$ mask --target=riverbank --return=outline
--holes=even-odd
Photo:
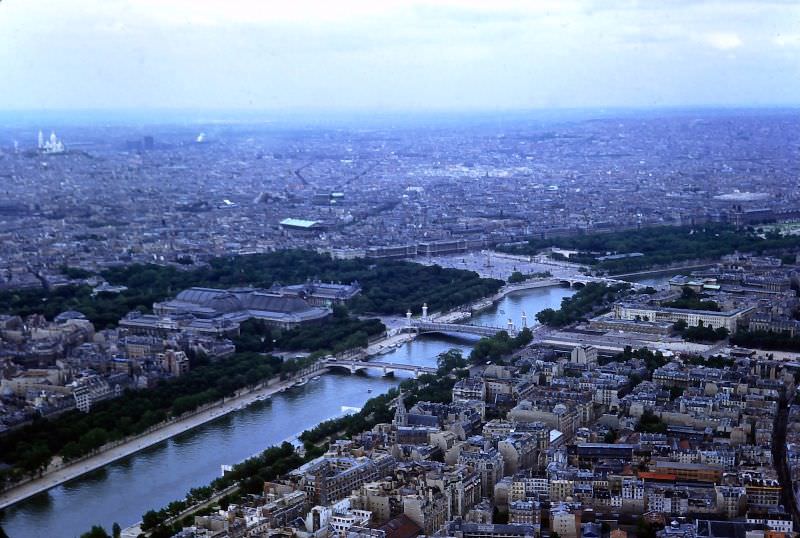
[[[276,393],[313,373],[322,372],[318,368],[281,383],[276,378],[263,385],[242,392],[232,399],[213,404],[189,416],[172,421],[153,430],[75,462],[56,468],[37,478],[18,485],[0,493],[0,510],[9,507],[26,499],[72,480],[180,434],[198,427],[224,415],[243,408],[261,399]],[[476,305],[465,305],[443,313],[433,313],[436,319],[445,322],[464,321],[504,299],[508,294],[534,288],[558,286],[559,282],[555,280],[531,281],[503,287],[495,294],[482,300]],[[365,351],[366,357],[375,357],[389,353],[414,340],[418,334],[399,331],[394,332],[390,331],[387,336],[371,343]]]
[[[249,390],[240,391],[235,397],[217,403],[189,416],[171,422],[154,430],[78,461],[46,473],[40,477],[18,485],[0,493],[0,509],[4,509],[32,496],[45,491],[161,442],[200,426],[210,421],[243,408],[257,401],[289,388],[293,384],[313,373],[318,373],[321,369],[313,368],[285,381],[275,379]]]
[[[302,388],[294,389],[273,396],[270,403],[252,405],[145,450],[19,503],[4,510],[0,523],[10,536],[28,536],[32,538],[48,538],[52,536],[78,536],[92,524],[103,524],[108,530],[114,521],[125,527],[134,524],[150,509],[165,506],[191,489],[205,485],[220,475],[220,465],[236,463],[335,416],[339,416],[349,408],[362,407],[369,398],[383,393],[399,383],[406,376],[385,379],[375,371],[366,376],[322,375]],[[521,326],[521,312],[525,311],[530,319],[535,319],[535,313],[545,308],[558,308],[563,298],[576,291],[558,285],[510,293],[496,305],[475,315],[468,323],[503,327],[511,317],[517,326]],[[420,335],[394,349],[376,356],[370,360],[435,368],[437,355],[456,347],[467,357],[476,341],[475,337],[464,338],[433,333]],[[405,326],[405,315],[387,319],[390,337]],[[371,342],[371,352],[381,342]]]
[[[250,389],[241,390],[235,397],[212,404],[189,416],[175,420],[160,426],[155,429],[69,464],[45,472],[42,476],[20,484],[0,493],[0,510],[98,469],[113,462],[131,455],[232,412],[241,409],[290,387],[295,383],[306,379],[313,374],[322,373],[323,368],[313,367],[283,382],[274,379]],[[411,341],[417,336],[413,333],[395,333],[370,343],[364,354],[368,357],[381,355]]]

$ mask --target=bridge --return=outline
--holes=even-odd
[[[580,276],[570,276],[568,277],[562,277],[551,280],[556,281],[562,285],[567,285],[574,288],[578,288],[586,286],[587,284],[595,282],[609,285],[622,284],[626,284],[635,288],[640,286],[636,283],[629,282],[614,278],[604,277]]]
[[[388,375],[397,371],[403,371],[412,373],[416,377],[424,373],[433,374],[437,372],[436,368],[420,366],[408,364],[384,362],[373,362],[357,360],[328,360],[323,361],[325,367],[346,369],[352,374],[361,371],[375,369],[381,370],[384,376]]]
[[[410,326],[414,329],[421,333],[428,332],[468,334],[484,337],[491,337],[501,331],[505,330],[512,337],[516,336],[517,330],[511,325],[505,329],[497,327],[464,324],[452,323],[445,323],[426,320],[410,320]]]

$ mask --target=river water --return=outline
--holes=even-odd
[[[384,378],[375,373],[366,377],[330,374],[324,375],[302,387],[274,395],[270,402],[260,402],[217,419],[10,507],[0,514],[0,524],[10,538],[30,538],[75,537],[88,530],[94,524],[102,524],[108,531],[115,520],[124,528],[140,520],[142,514],[152,508],[157,509],[182,496],[191,488],[207,484],[220,474],[221,464],[233,464],[296,435],[324,420],[341,415],[347,408],[360,408],[370,397],[384,392],[399,382],[404,374],[399,372],[397,378]],[[472,319],[470,323],[506,328],[509,317],[518,328],[522,325],[522,311],[526,313],[529,325],[535,324],[535,314],[545,308],[558,308],[563,298],[572,295],[573,290],[552,286],[513,293]],[[374,360],[435,366],[437,355],[452,348],[468,353],[477,338],[442,335],[424,335]]]

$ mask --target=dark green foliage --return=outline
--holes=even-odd
[[[335,353],[350,349],[367,347],[369,339],[385,333],[386,328],[380,320],[375,318],[363,320],[352,318],[334,319],[327,323],[303,326],[281,333],[276,345],[281,349],[290,350],[306,349],[311,350],[328,350]]]
[[[635,533],[637,538],[657,538],[657,532],[663,528],[663,526],[658,526],[647,521],[643,518],[639,518],[636,526]]]
[[[548,278],[552,276],[552,275],[549,271],[532,273],[528,274],[524,274],[519,271],[513,271],[508,280],[508,284],[514,284],[523,282],[529,279],[538,278]]]
[[[676,329],[678,332],[685,340],[693,342],[713,342],[725,339],[729,336],[729,332],[726,328],[722,327],[715,329],[710,326],[705,326],[701,319],[697,326],[687,327],[681,330]]]
[[[25,474],[35,474],[44,469],[54,455],[60,454],[67,460],[75,459],[98,448],[107,442],[140,433],[164,420],[169,415],[175,416],[227,396],[248,385],[257,383],[280,373],[293,371],[302,367],[306,364],[292,360],[284,362],[277,358],[245,353],[241,353],[222,361],[208,364],[193,370],[181,377],[163,382],[155,389],[128,391],[120,398],[97,403],[88,414],[76,410],[66,413],[53,421],[38,419],[31,424],[4,436],[0,445],[0,461],[13,465],[12,479]]]
[[[272,253],[216,258],[203,267],[185,266],[182,270],[172,266],[138,265],[108,269],[101,274],[112,284],[128,286],[127,290],[117,294],[101,294],[93,298],[89,286],[63,286],[47,292],[43,290],[19,290],[0,293],[0,312],[24,315],[41,313],[50,318],[65,310],[73,309],[82,312],[99,328],[114,326],[121,317],[133,310],[149,311],[153,302],[164,300],[191,286],[225,288],[240,286],[270,287],[274,283],[301,283],[313,278],[329,281],[353,282],[358,279],[364,291],[351,302],[353,311],[392,314],[403,314],[409,309],[418,313],[425,301],[433,311],[448,309],[495,293],[504,283],[499,280],[482,278],[475,272],[397,261],[356,259],[352,260],[333,260],[329,256],[303,250],[284,250]]]
[[[64,265],[59,268],[59,270],[61,273],[71,279],[85,279],[91,277],[92,273],[83,269],[71,267]]]
[[[169,532],[175,533],[183,525],[183,521],[176,521],[171,528],[164,525],[166,521],[177,516],[190,506],[204,501],[232,486],[238,485],[239,492],[230,493],[220,498],[219,504],[224,507],[238,500],[242,493],[261,493],[265,481],[271,481],[323,454],[326,448],[318,445],[327,438],[343,434],[351,436],[372,428],[375,424],[391,422],[394,414],[390,406],[399,393],[397,389],[391,389],[388,393],[369,399],[358,413],[323,422],[314,428],[303,432],[299,437],[306,451],[305,458],[299,456],[292,445],[288,443],[269,448],[259,455],[234,466],[233,470],[214,480],[210,485],[190,490],[185,500],[175,501],[160,510],[151,510],[143,515],[142,529],[151,532],[150,537]],[[410,406],[419,399],[436,402],[450,402],[455,377],[443,373],[438,376],[425,375],[415,380],[406,380],[401,385],[404,391],[406,404]],[[463,368],[466,364],[458,350],[451,350],[440,355],[437,360],[440,371]]]
[[[700,366],[705,366],[711,368],[717,368],[721,369],[733,367],[735,363],[734,359],[727,358],[722,356],[715,355],[706,359],[699,355],[687,357],[685,360],[688,364]]]
[[[668,359],[663,355],[661,351],[651,351],[646,348],[641,348],[637,350],[633,350],[630,346],[626,346],[622,352],[610,358],[601,358],[597,361],[602,365],[612,362],[627,362],[633,359],[637,359],[643,361],[649,373],[652,373],[656,369],[668,363]]]
[[[461,352],[455,348],[440,354],[437,356],[437,375],[444,376],[454,373],[467,367],[467,362],[463,357]]]
[[[781,333],[762,331],[754,331],[740,330],[730,337],[730,343],[739,346],[759,349],[800,352],[800,338],[791,336],[786,332]]]
[[[120,526],[117,522],[114,522],[112,526],[112,537],[115,538],[120,538],[122,528]]]
[[[452,399],[452,389],[456,381],[456,377],[443,377],[426,374],[419,377],[416,384],[401,384],[405,391],[405,403],[409,407],[420,401],[427,401],[437,403],[449,403]]]
[[[753,252],[759,254],[789,249],[796,250],[800,245],[800,236],[781,236],[775,233],[767,234],[766,238],[760,238],[752,229],[738,230],[732,226],[717,224],[709,224],[702,227],[654,227],[618,232],[531,240],[527,245],[504,248],[509,252],[530,255],[552,246],[579,251],[579,255],[569,259],[582,264],[589,264],[613,274],[639,271],[658,266],[666,266],[679,262],[717,259],[723,255],[735,252]],[[644,256],[611,260],[598,261],[597,257],[608,252],[617,253],[641,252]]]
[[[713,301],[703,300],[707,295],[695,293],[690,287],[684,287],[682,293],[681,297],[672,301],[663,303],[662,306],[672,308],[698,310],[713,311],[718,312],[721,310],[718,304]]]
[[[541,323],[553,327],[561,327],[578,321],[593,312],[596,308],[616,300],[629,290],[630,286],[626,284],[620,284],[609,286],[603,283],[591,282],[571,297],[562,299],[561,307],[558,311],[548,308],[537,313],[536,318]]]
[[[91,297],[91,287],[83,285],[70,285],[53,288],[49,292],[39,289],[16,290],[0,292],[0,312],[25,316],[36,313],[42,314],[49,319],[66,310],[78,310],[89,318],[98,329],[114,326],[121,317],[140,306],[147,309],[154,301],[163,299],[162,295],[139,296],[115,295],[106,293],[100,294],[96,297]]]
[[[81,534],[81,538],[110,538],[109,534],[105,530],[102,526],[94,525],[89,532]]]
[[[533,336],[531,330],[526,327],[515,337],[511,338],[506,331],[500,331],[494,336],[481,338],[474,347],[470,354],[470,361],[474,363],[479,363],[488,359],[495,362],[530,343]]]
[[[508,283],[511,284],[520,283],[526,280],[526,277],[522,273],[518,271],[514,271],[510,276],[508,279]]]
[[[361,319],[350,317],[341,318],[335,315],[323,323],[305,325],[286,331],[280,331],[270,327],[257,320],[249,320],[241,325],[239,336],[233,339],[238,351],[269,352],[275,349],[295,351],[296,350],[323,351],[335,353],[354,348],[363,348],[367,346],[369,339],[382,335],[387,330],[379,319]]]
[[[384,394],[368,400],[360,412],[323,422],[313,428],[302,433],[299,438],[308,447],[329,437],[343,434],[350,436],[372,428],[375,424],[390,422],[393,416],[390,406],[392,400],[399,394],[395,388]],[[451,402],[451,392],[456,379],[448,374],[467,366],[459,350],[452,349],[439,355],[437,359],[438,368],[437,375],[423,374],[418,379],[405,381],[400,385],[404,392],[404,399],[407,406],[413,405],[416,401]]]
[[[193,504],[203,502],[211,498],[216,493],[238,483],[245,493],[261,493],[265,481],[271,481],[302,464],[304,460],[295,451],[291,444],[284,442],[283,444],[269,448],[260,454],[234,466],[232,470],[221,477],[214,480],[211,485],[192,489],[188,493],[185,499],[174,501],[160,510],[151,510],[145,513],[142,518],[142,530],[147,530],[163,528],[169,530],[164,524],[168,519],[176,517]],[[177,525],[183,525],[178,520]],[[226,502],[231,501],[229,496]]]
[[[636,432],[649,433],[666,433],[667,429],[667,425],[662,422],[660,418],[650,411],[646,410],[641,417],[635,428]]]
[[[150,510],[143,514],[141,528],[146,531],[147,530],[155,527],[161,522],[159,516],[158,512],[154,510]]]
[[[493,511],[492,522],[494,524],[508,524],[509,516],[508,512],[500,512],[496,506]]]
[[[335,438],[339,435],[351,436],[372,428],[375,424],[390,422],[393,415],[389,407],[391,402],[398,394],[397,389],[392,389],[387,393],[368,400],[359,412],[322,422],[315,427],[302,433],[299,438],[306,446],[313,445],[322,441],[329,437]]]

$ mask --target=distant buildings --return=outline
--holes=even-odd
[[[41,129],[38,134],[38,150],[45,154],[59,154],[65,152],[65,147],[62,141],[57,138],[55,132],[51,132],[49,139],[45,140]]]
[[[747,315],[755,310],[754,306],[740,308],[733,310],[722,312],[672,308],[625,303],[619,303],[614,306],[615,318],[629,321],[638,320],[649,322],[662,322],[675,323],[681,321],[685,322],[689,327],[695,327],[699,325],[716,329],[725,328],[732,334],[737,331],[737,323]]]

